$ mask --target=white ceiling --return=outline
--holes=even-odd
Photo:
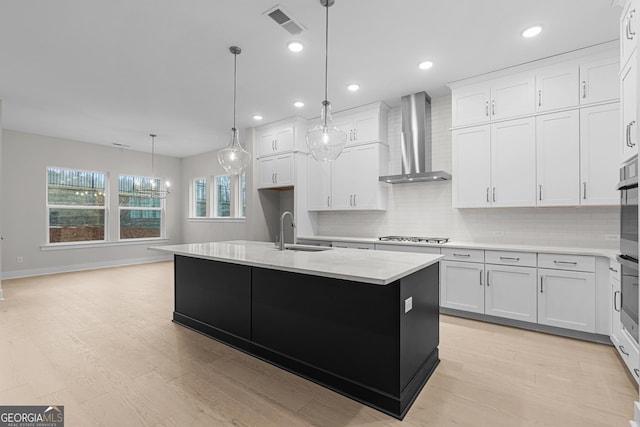
[[[324,49],[324,10],[317,0],[54,0],[0,0],[0,97],[4,102],[4,128],[100,144],[125,143],[135,150],[150,151],[150,131],[157,133],[156,152],[182,158],[226,146],[232,124],[233,57],[227,49],[233,44],[243,48],[238,60],[238,128],[243,129],[257,124],[250,116],[261,112],[266,123],[298,114],[309,119],[318,116],[323,95]],[[606,0],[338,0],[330,10],[329,99],[336,111],[380,100],[396,106],[401,95],[423,90],[435,97],[448,93],[444,83],[618,38],[619,9]],[[262,13],[278,4],[308,29],[294,38]],[[541,24],[545,31],[535,39],[523,39],[519,32],[533,24]],[[306,50],[296,55],[286,49],[286,41],[295,38],[304,42]],[[418,70],[417,63],[426,58],[436,63],[430,71]],[[356,94],[345,91],[348,82],[358,82],[362,87]],[[300,98],[307,106],[297,110],[291,103]]]

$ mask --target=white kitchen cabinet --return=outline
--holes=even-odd
[[[452,131],[452,142],[453,146],[452,157],[453,176],[452,185],[452,207],[457,208],[464,208],[487,207],[491,206],[490,198],[491,176],[491,152],[490,125],[479,126],[455,130]]]
[[[386,209],[386,194],[387,188],[386,184],[379,182],[380,166],[384,162],[386,146],[376,143],[346,148],[332,166],[332,185],[331,208],[335,210],[379,210]]]
[[[485,307],[484,274],[484,264],[471,262],[449,261],[445,260],[440,262],[441,288],[441,306],[454,309],[478,313],[484,313]]]
[[[636,9],[637,4],[637,0],[627,0],[623,8],[623,13],[621,14],[620,31],[620,50],[621,66],[624,67],[627,62],[635,51],[637,40],[637,32],[639,27],[638,22],[638,17]]]
[[[579,113],[577,109],[562,112],[543,115],[536,117],[536,151],[537,185],[537,206],[574,206],[579,205],[580,161],[580,154]]]
[[[619,157],[617,148],[620,140],[620,103],[614,103],[585,108],[580,110],[580,187],[581,196],[580,205],[619,205],[619,196],[616,186],[619,179]]]
[[[308,168],[307,190],[308,192],[307,197],[308,209],[316,211],[331,209],[331,194],[332,189],[331,170],[332,166],[331,162],[323,162],[317,161],[311,156],[307,156]]]
[[[374,142],[386,142],[386,128],[388,105],[381,103],[368,105],[336,113],[333,116],[334,126],[346,133],[347,137],[347,146],[353,145],[366,144]]]
[[[512,120],[491,125],[491,206],[496,207],[514,207],[535,206],[535,118]]]
[[[538,268],[538,324],[547,325],[586,332],[595,333],[595,273]]]
[[[259,188],[274,188],[291,186],[293,185],[294,159],[293,153],[289,153],[281,155],[271,156],[262,158],[257,161],[259,170]]]
[[[574,107],[578,105],[578,66],[575,64],[559,64],[536,72],[536,112],[546,112],[559,109]]]
[[[526,267],[486,264],[485,293],[485,314],[489,315],[535,323],[537,319],[537,308],[536,267]]]
[[[454,208],[485,207],[512,207],[535,206],[535,119],[527,118],[456,130],[452,131],[453,147],[453,173],[455,177],[453,181],[452,204]]]
[[[635,50],[626,66],[622,70],[620,74],[621,102],[622,131],[621,146],[621,163],[625,162],[638,153],[638,148],[637,144],[638,140],[637,123],[637,60],[637,54]]]
[[[455,89],[452,93],[452,121],[453,127],[475,124],[527,115],[535,112],[534,100],[535,96],[535,81],[532,74],[513,76],[497,79],[484,83],[467,87]]]
[[[293,150],[294,146],[295,131],[293,125],[285,125],[280,127],[270,128],[258,131],[258,157],[274,154],[287,152]]]
[[[580,65],[580,103],[581,105],[599,102],[611,101],[619,99],[620,95],[618,80],[618,76],[620,68],[619,58],[613,57],[612,58],[602,59]]]

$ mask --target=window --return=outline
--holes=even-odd
[[[105,206],[106,192],[106,174],[104,173],[56,168],[47,168],[47,175],[48,243],[56,243],[93,241],[105,241],[105,234],[106,212]]]
[[[203,217],[207,217],[207,191],[206,178],[197,178],[193,180],[192,193],[193,200],[192,205],[192,217],[196,217],[199,218]]]
[[[128,176],[119,176],[119,233],[120,239],[160,238],[162,235],[163,213],[163,204],[162,199],[152,197],[144,193],[156,188],[160,188],[161,183],[159,178],[155,178]]]
[[[215,217],[231,217],[231,178],[228,174],[223,176],[216,176],[214,181],[215,183],[214,197],[215,203],[214,209]]]
[[[246,178],[244,173],[240,175],[239,195],[240,207],[239,211],[242,218],[246,217]]]

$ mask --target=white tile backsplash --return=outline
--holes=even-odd
[[[362,211],[322,212],[318,214],[318,227],[319,235],[354,237],[372,237],[386,235],[405,235],[449,237],[454,240],[471,242],[580,247],[615,249],[619,244],[617,239],[611,240],[606,237],[619,234],[619,207],[562,208],[456,209],[451,208],[451,181],[439,182],[400,184],[390,186],[388,211]],[[432,99],[433,169],[451,172],[451,96]],[[388,115],[389,174],[401,174],[400,148],[401,107],[391,108]]]

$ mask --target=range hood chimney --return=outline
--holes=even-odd
[[[400,183],[442,181],[451,179],[451,175],[443,171],[432,171],[431,111],[431,99],[425,91],[401,97],[401,104],[402,125],[401,140],[402,166],[402,175],[379,176],[379,181],[394,184]]]

